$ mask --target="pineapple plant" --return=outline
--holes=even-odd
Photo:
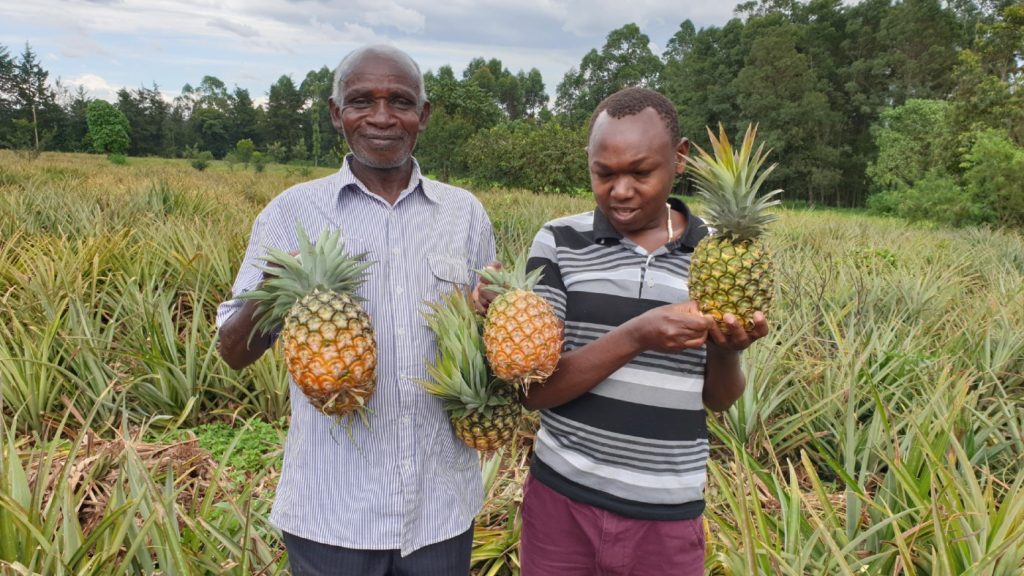
[[[323,230],[314,246],[302,227],[297,226],[299,250],[295,256],[271,247],[263,258],[267,264],[256,266],[269,275],[259,288],[240,297],[257,302],[257,322],[252,333],[266,333],[283,324],[280,339],[288,372],[313,406],[325,414],[337,417],[357,414],[365,419],[366,404],[376,385],[376,344],[370,320],[354,291],[362,284],[366,269],[373,263],[364,261],[365,254],[352,256],[346,252],[339,231]]]
[[[421,381],[421,385],[430,393],[441,399],[457,436],[467,445],[483,452],[494,451],[510,442],[518,428],[522,409],[513,389],[493,377],[486,364],[482,336],[482,319],[475,311],[468,295],[461,291],[454,291],[445,296],[440,303],[428,303],[429,310],[425,314],[428,325],[435,334],[438,342],[438,352],[433,362],[426,367],[430,380]]]
[[[488,363],[497,377],[520,388],[526,393],[532,383],[545,381],[554,371],[560,358],[562,347],[562,323],[549,303],[532,290],[541,277],[542,269],[537,269],[527,275],[525,258],[519,258],[511,269],[486,269],[478,271],[482,278],[489,283],[487,289],[499,295],[488,306],[483,335]]]
[[[693,251],[689,275],[689,298],[699,304],[701,311],[714,317],[724,330],[724,315],[731,312],[748,330],[753,324],[754,311],[768,312],[774,292],[773,264],[763,239],[767,226],[777,218],[767,210],[780,203],[775,197],[782,191],[778,189],[759,196],[758,192],[776,165],[775,163],[762,170],[767,154],[762,144],[754,149],[757,127],[749,125],[738,150],[732,146],[723,127],[719,124],[719,137],[708,129],[713,155],[697,146],[698,154],[689,159],[689,166],[697,194],[706,201],[705,218],[714,233],[704,238]]]

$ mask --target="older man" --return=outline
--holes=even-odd
[[[346,247],[374,262],[359,293],[372,322],[379,349],[377,388],[369,403],[369,425],[353,424],[350,438],[334,429],[334,420],[319,413],[291,383],[292,417],[285,449],[284,464],[270,522],[283,531],[293,574],[412,575],[465,575],[469,570],[473,519],[483,500],[476,455],[455,437],[440,403],[422,390],[416,380],[426,378],[425,363],[435,355],[436,343],[421,317],[422,303],[475,280],[473,271],[495,258],[492,226],[480,203],[469,192],[424,178],[412,154],[419,133],[427,127],[430,111],[418,65],[405,53],[387,46],[368,46],[348,54],[334,72],[334,91],[329,103],[333,125],[342,132],[351,149],[339,173],[295,186],[275,198],[258,216],[233,290],[235,298],[223,303],[218,311],[221,356],[236,370],[253,363],[272,343],[274,334],[258,335],[250,341],[255,305],[236,298],[260,284],[264,276],[255,266],[270,246],[293,252],[297,247],[294,227],[298,221],[314,239],[323,228],[341,228]]]

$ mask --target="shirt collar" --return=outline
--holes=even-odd
[[[708,229],[704,222],[693,214],[682,199],[674,197],[669,197],[668,202],[672,209],[683,214],[687,223],[686,230],[680,238],[670,243],[666,248],[673,249],[681,245],[694,249],[701,239],[708,235]],[[622,241],[623,236],[611,223],[599,208],[595,207],[593,220],[594,242],[604,244],[611,240],[618,242]]]
[[[415,158],[411,158],[413,166],[408,185],[400,194],[398,200],[402,199],[406,196],[421,189],[427,199],[435,203],[439,203],[440,199],[437,192],[427,179],[423,177],[418,163]],[[345,157],[341,168],[338,173],[339,187],[339,194],[348,190],[353,186],[365,193],[371,193],[368,187],[356,177],[351,168],[353,155],[350,151]]]

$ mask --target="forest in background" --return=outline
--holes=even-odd
[[[872,208],[876,212],[957,225],[986,224],[1024,227],[1024,4],[1006,0],[866,0],[849,6],[837,0],[766,0],[739,4],[728,23],[699,29],[685,19],[670,39],[654,39],[666,48],[660,55],[651,51],[651,40],[635,23],[608,32],[604,46],[590,50],[550,93],[537,69],[513,72],[495,58],[477,57],[459,73],[447,65],[424,73],[434,116],[415,153],[426,171],[442,179],[550,193],[574,193],[589,188],[583,150],[589,114],[601,99],[624,86],[648,86],[664,92],[678,107],[684,132],[699,146],[708,141],[703,128],[721,123],[733,134],[753,121],[779,166],[769,185],[784,188],[784,199],[795,204]],[[250,92],[209,75],[183,87],[179,96],[167,102],[157,84],[119,91],[112,106],[52,79],[29,41],[19,53],[0,44],[0,146],[38,155],[41,151],[100,152],[122,155],[219,159],[259,170],[267,162],[336,166],[346,146],[331,125],[327,108],[332,82],[331,68],[311,69],[301,81],[284,74],[266,91],[266,104],[257,106]]]

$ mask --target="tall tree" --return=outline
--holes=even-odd
[[[625,87],[636,86],[654,87],[662,68],[662,62],[650,49],[650,39],[636,24],[631,23],[610,32],[600,52],[593,49],[585,55],[578,68],[571,68],[557,88],[556,109],[572,123],[584,123],[599,102],[609,95]]]
[[[30,45],[26,43],[25,48],[15,68],[14,80],[15,84],[15,92],[19,107],[24,118],[31,126],[33,147],[37,150],[41,149],[40,142],[40,115],[44,108],[55,107],[55,96],[48,84],[48,72],[43,69]]]
[[[130,126],[126,117],[122,112],[109,103],[103,100],[94,100],[89,105],[87,111],[87,120],[89,132],[89,136],[94,148],[97,152],[112,154],[122,154],[128,151]]]
[[[892,79],[894,103],[900,104],[911,98],[947,98],[953,85],[950,73],[957,61],[957,51],[964,46],[954,13],[937,0],[903,0],[892,8],[883,20],[881,39],[888,48],[893,75]]]
[[[331,96],[333,88],[333,72],[325,66],[318,70],[308,72],[299,89],[305,99],[305,106],[308,117],[306,124],[308,128],[307,138],[311,155],[316,166],[329,161],[329,157],[335,146],[338,136],[331,122],[328,105],[328,100]]]
[[[303,111],[305,99],[299,89],[289,75],[283,75],[270,87],[266,112],[266,124],[267,134],[263,137],[266,143],[279,142],[290,151],[296,150],[299,143],[303,141],[304,126]]]
[[[840,136],[837,129],[838,119],[833,111],[807,56],[798,52],[795,44],[796,26],[788,23],[751,31],[758,34],[752,43],[746,65],[735,80],[737,97],[743,123],[760,123],[762,140],[774,150],[774,159],[780,166],[771,176],[790,198],[804,196],[811,205],[835,194],[840,174],[837,164],[840,155],[836,140]]]
[[[116,107],[127,117],[131,129],[130,136],[131,143],[128,150],[129,155],[142,156],[161,155],[166,153],[165,142],[165,122],[170,110],[170,106],[163,98],[156,84],[150,88],[141,87],[133,91],[123,88],[117,92],[118,100]]]
[[[236,86],[230,97],[230,107],[228,113],[228,124],[229,140],[235,142],[246,139],[253,141],[256,146],[260,144],[257,137],[258,131],[258,119],[255,106],[248,90]]]

